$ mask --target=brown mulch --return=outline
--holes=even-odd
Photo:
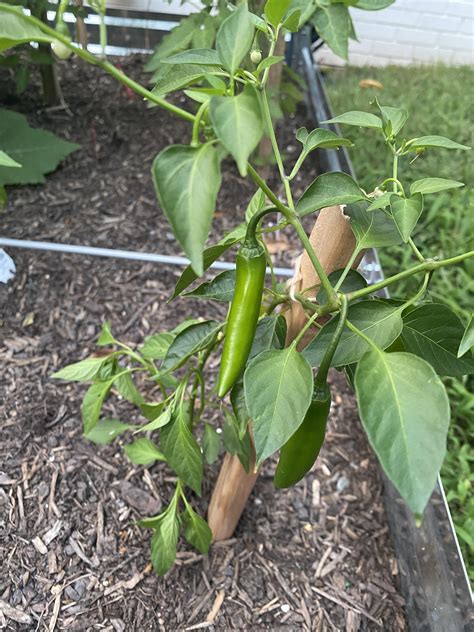
[[[12,250],[18,273],[8,287],[0,286],[0,423],[0,626],[8,630],[106,630],[112,632],[207,629],[212,630],[304,630],[331,631],[406,630],[403,600],[398,591],[397,565],[388,532],[378,467],[362,432],[352,396],[342,376],[334,372],[334,400],[326,445],[312,473],[298,487],[278,492],[272,485],[273,462],[266,463],[233,539],[214,545],[206,558],[182,544],[175,568],[163,579],[157,578],[149,566],[149,533],[133,524],[138,517],[156,513],[173,488],[173,477],[162,463],[149,468],[134,466],[124,456],[119,442],[99,448],[82,439],[79,409],[84,386],[56,382],[49,377],[53,371],[92,352],[102,321],[110,320],[117,337],[134,345],[151,333],[174,326],[185,316],[221,317],[223,306],[184,300],[166,303],[180,269],[129,262]],[[154,156],[163,146],[188,138],[190,127],[156,109],[149,109],[98,70],[69,62],[62,85],[73,119],[65,111],[43,111],[33,89],[14,109],[28,113],[29,120],[83,145],[43,186],[10,189],[9,207],[2,219],[2,235],[177,254],[176,243],[156,205],[148,169]],[[236,211],[241,218],[253,188],[240,180],[228,162],[213,236],[234,225]],[[204,516],[218,468],[212,466],[201,499],[193,499],[196,509]],[[114,397],[107,405],[110,414],[123,419],[136,414]],[[288,140],[298,121],[291,120],[279,133],[289,155],[293,149]],[[276,261],[281,265],[289,264],[298,247],[291,241]],[[122,61],[129,73],[140,77],[140,58]],[[306,182],[316,174],[307,172]]]

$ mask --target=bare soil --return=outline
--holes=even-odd
[[[148,563],[150,533],[133,524],[138,517],[154,514],[169,497],[174,478],[162,463],[149,468],[132,466],[117,443],[98,448],[82,438],[79,408],[84,387],[51,380],[52,371],[91,353],[102,322],[109,319],[116,336],[134,345],[146,335],[175,326],[184,316],[221,316],[223,306],[184,299],[168,305],[167,301],[180,270],[176,268],[114,260],[9,250],[17,265],[17,277],[6,287],[0,286],[0,626],[8,630],[101,630],[121,632],[194,629],[229,630],[405,631],[404,599],[399,594],[397,564],[388,533],[379,470],[361,428],[351,392],[340,374],[333,374],[333,404],[326,445],[314,469],[300,485],[288,491],[276,491],[272,484],[273,462],[266,463],[233,539],[214,545],[206,558],[182,544],[176,565],[164,579],[156,578]],[[98,70],[70,61],[62,67],[62,87],[71,115],[65,110],[44,111],[33,86],[19,104],[5,96],[7,106],[27,114],[31,124],[45,127],[82,145],[42,187],[11,188],[8,210],[1,218],[3,236],[179,254],[175,241],[155,200],[149,170],[155,154],[167,144],[189,140],[189,126],[157,109],[151,109]],[[229,160],[226,168],[213,231],[213,240],[241,219],[254,188],[241,180]],[[297,151],[290,134],[306,121],[303,107],[278,131],[288,158]],[[275,236],[273,247],[278,265],[288,265],[297,253],[297,244],[284,234]],[[201,498],[193,504],[204,516],[218,469],[212,466]],[[141,69],[143,60],[137,57],[120,61],[126,71],[145,82]],[[135,414],[116,398],[107,404],[110,413],[119,417]],[[316,174],[310,168],[301,182],[302,189]],[[7,95],[8,82],[0,78],[0,94]]]

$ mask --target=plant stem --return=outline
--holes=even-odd
[[[414,253],[420,262],[425,262],[425,259],[413,241],[411,237],[410,237],[408,241],[408,242]]]
[[[336,350],[347,319],[348,303],[345,295],[341,295],[341,306],[338,324],[336,328],[322,360],[320,364],[316,378],[313,385],[317,388],[324,388],[327,382],[328,373],[334,354]]]
[[[279,31],[278,27],[272,38],[272,40],[269,49],[268,56],[266,57],[271,57],[274,53],[274,52],[278,38],[279,32]],[[269,67],[264,70],[263,78],[262,76],[261,86],[263,87],[265,86],[267,82],[270,69],[270,67]]]
[[[358,248],[356,247],[351,256],[347,264],[333,289],[337,292],[343,283],[347,275],[351,269],[356,259],[360,252]]]
[[[268,186],[258,173],[249,162],[247,166],[249,174],[254,181],[265,194],[268,198],[290,223],[293,216],[293,214],[289,208],[283,204]]]
[[[159,97],[136,82],[108,61],[103,60],[87,51],[72,44],[70,39],[58,33],[40,20],[33,16],[23,15],[24,19],[38,28],[52,40],[56,39],[64,44],[70,49],[79,57],[92,64],[98,66],[113,76],[122,83],[130,88],[140,95],[170,112],[186,120],[193,122],[195,118],[193,114],[174,105]],[[16,14],[16,7],[2,4],[1,11]]]
[[[393,179],[393,190],[395,194],[397,191],[397,184],[400,184],[402,190],[403,192],[403,187],[402,187],[398,180],[398,161],[399,157],[397,152],[396,151],[394,152],[393,165],[392,175]]]
[[[347,295],[349,302],[362,297],[369,295],[394,283],[419,273],[428,272],[450,265],[456,264],[468,259],[474,257],[474,251],[470,251],[447,259],[437,261],[431,260],[427,260],[409,269],[387,278],[382,281],[371,285],[366,288],[352,292]]]
[[[326,293],[328,305],[333,307],[337,305],[337,300],[336,293],[330,282],[328,277],[322,266],[304,229],[298,217],[295,215],[290,221],[304,247],[317,274]]]
[[[355,326],[348,320],[346,320],[346,324],[349,329],[363,339],[370,347],[379,352],[383,351],[365,334]]]
[[[285,183],[285,173],[280,151],[278,145],[272,121],[265,89],[262,86],[259,93],[260,95],[260,100],[262,111],[269,136],[272,146],[278,168],[282,182]]]
[[[191,145],[196,147],[199,143],[199,132],[202,118],[204,114],[208,108],[208,101],[201,104],[198,110],[193,123],[192,138]]]

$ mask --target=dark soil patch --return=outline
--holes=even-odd
[[[99,449],[82,439],[79,409],[84,387],[51,381],[52,371],[91,352],[102,321],[110,320],[116,336],[134,345],[150,333],[173,327],[186,315],[220,316],[223,307],[184,299],[169,306],[166,302],[180,269],[119,261],[14,251],[18,272],[10,287],[0,289],[2,335],[0,342],[2,439],[0,445],[0,624],[11,630],[46,630],[169,631],[205,628],[212,630],[406,630],[403,601],[398,591],[397,566],[389,536],[381,495],[382,485],[378,467],[362,433],[352,397],[341,375],[334,374],[334,402],[326,445],[313,472],[297,488],[282,492],[272,488],[273,462],[265,465],[233,540],[215,545],[206,559],[182,545],[175,568],[162,580],[153,575],[148,562],[149,533],[132,524],[140,516],[155,513],[171,492],[174,479],[162,464],[147,468],[132,466],[117,444]],[[45,112],[32,96],[16,108],[29,114],[29,120],[83,145],[43,186],[11,190],[9,211],[2,219],[2,233],[12,237],[96,245],[176,254],[176,244],[156,204],[148,169],[155,154],[166,145],[188,138],[189,127],[155,108],[151,110],[97,70],[79,65],[63,79],[63,89],[74,119],[62,112]],[[236,211],[240,218],[254,188],[240,180],[229,162],[219,202],[213,238],[235,224]],[[211,467],[202,499],[195,499],[195,507],[204,515],[218,467]],[[298,246],[291,242],[276,260],[279,265],[289,263]],[[114,398],[108,405],[109,413],[123,418],[123,404]],[[290,154],[289,135],[297,123],[292,121],[279,133]],[[127,71],[138,77],[141,61],[133,58],[124,62]],[[205,620],[220,605],[213,623]]]

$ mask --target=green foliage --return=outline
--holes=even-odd
[[[209,403],[223,412],[222,438],[226,451],[237,455],[248,472],[254,460],[248,419],[252,419],[257,467],[294,437],[314,400],[324,402],[326,414],[330,405],[327,373],[331,364],[346,370],[355,384],[362,422],[380,463],[413,511],[421,515],[430,495],[444,455],[450,410],[444,387],[436,372],[459,376],[472,370],[471,337],[449,307],[449,291],[441,307],[422,300],[433,276],[442,275],[445,267],[473,260],[474,252],[462,252],[445,259],[424,258],[414,241],[421,220],[428,216],[430,199],[455,196],[460,182],[428,173],[407,183],[401,169],[425,151],[465,150],[458,141],[409,134],[408,108],[375,103],[378,115],[355,110],[337,119],[381,138],[391,162],[364,187],[346,174],[324,174],[315,180],[295,205],[291,183],[308,153],[317,147],[350,145],[348,139],[320,130],[297,132],[303,151],[290,172],[275,137],[267,90],[268,72],[283,23],[294,25],[304,7],[299,3],[276,3],[271,0],[266,5],[269,22],[249,13],[245,2],[229,12],[219,28],[215,50],[202,35],[187,53],[169,49],[157,71],[160,94],[181,88],[199,103],[196,115],[164,100],[120,74],[113,66],[92,56],[92,60],[151,101],[193,123],[190,144],[166,148],[155,159],[152,173],[157,195],[175,236],[192,261],[179,280],[173,296],[183,293],[229,246],[242,242],[237,258],[237,286],[226,322],[188,320],[167,332],[155,332],[135,349],[115,338],[108,323],[102,329],[97,345],[113,347],[100,353],[99,360],[88,359],[60,371],[58,377],[90,383],[81,406],[85,436],[103,443],[128,432],[148,434],[125,444],[125,452],[134,463],[147,466],[163,460],[177,477],[175,491],[164,513],[139,522],[153,530],[151,554],[156,573],[165,574],[175,559],[180,534],[204,554],[212,538],[208,527],[189,505],[184,488],[201,495],[205,463],[216,460],[220,447],[219,433],[203,417]],[[297,292],[272,280],[265,289],[266,254],[261,241],[264,232],[290,226],[299,237],[319,279],[319,286]],[[301,216],[335,204],[342,204],[356,240],[356,249],[345,268],[328,277],[301,223]],[[262,193],[252,197],[242,222],[216,245],[205,248],[221,181],[220,162],[228,151],[243,174],[249,175]],[[405,268],[370,288],[351,269],[360,251],[368,247],[389,248],[402,244],[409,257]],[[255,171],[250,154],[264,126],[269,137],[280,181],[274,189]],[[324,13],[327,32],[345,36],[335,44],[343,51],[345,38],[354,36],[346,4],[328,1],[311,5]],[[284,348],[287,330],[274,308],[298,300],[308,320],[289,347]],[[103,416],[110,397],[117,395],[131,403],[143,419],[132,426]],[[225,337],[220,373],[231,375],[225,386],[209,387],[205,375],[206,365]],[[256,32],[268,40],[268,63],[250,72],[245,66]],[[214,298],[230,297],[231,274],[201,285],[192,292]],[[404,291],[399,300],[375,299],[376,291],[408,279],[416,280],[416,293]],[[298,345],[314,324],[322,330],[303,354],[298,351]],[[277,226],[264,226],[266,214],[280,212]],[[143,385],[156,385],[151,402],[141,393]],[[334,27],[336,16],[344,16],[345,27]],[[91,61],[90,55],[78,48],[77,55]],[[232,320],[232,314],[241,312],[246,318]],[[195,429],[204,423],[204,435]]]
[[[26,117],[10,110],[0,109],[0,147],[12,159],[20,165],[6,166],[0,165],[0,185],[29,184],[36,184],[45,182],[44,174],[54,171],[62,160],[74,151],[80,148],[79,145],[62,140],[53,134],[44,130],[31,128],[27,122]]]
[[[414,513],[421,515],[432,492],[444,457],[450,415],[449,402],[443,385],[431,366],[423,360],[407,353],[387,353],[372,347],[359,362],[355,377],[355,385],[360,416],[370,442],[386,472]]]
[[[442,148],[464,149],[472,144],[472,108],[471,97],[466,87],[471,81],[472,67],[449,67],[438,65],[421,67],[355,68],[331,72],[327,78],[327,86],[334,110],[338,112],[350,108],[368,109],[370,99],[379,94],[386,102],[396,101],[411,113],[406,126],[406,135],[414,137],[409,146],[418,151],[412,164],[402,167],[401,174],[407,183],[436,175],[446,179],[455,178],[466,183],[465,187],[456,189],[454,194],[444,191],[427,200],[421,220],[412,233],[413,240],[421,240],[423,252],[432,253],[441,258],[447,257],[472,246],[474,202],[473,192],[472,155],[467,151],[452,151],[448,154]],[[474,450],[472,444],[472,421],[474,414],[473,377],[445,380],[451,404],[453,418],[448,438],[448,449],[441,474],[467,566],[474,583],[474,544],[471,537],[474,527],[474,503],[471,491],[474,478]],[[435,301],[445,303],[466,324],[471,318],[470,308],[474,291],[474,267],[469,260],[464,266],[449,268],[433,275],[430,284],[430,294]],[[351,153],[362,188],[370,187],[373,180],[382,178],[390,168],[389,157],[384,151],[382,138],[370,131],[351,129],[344,132],[349,139],[360,141]],[[411,253],[401,245],[380,250],[380,258],[386,275],[394,274],[410,265]],[[369,77],[384,84],[383,92],[359,88],[359,81]],[[413,279],[406,279],[397,284],[397,294],[403,296],[413,288]],[[425,141],[449,137],[457,141],[445,140],[428,145]],[[443,136],[419,136],[432,132],[442,132]]]

